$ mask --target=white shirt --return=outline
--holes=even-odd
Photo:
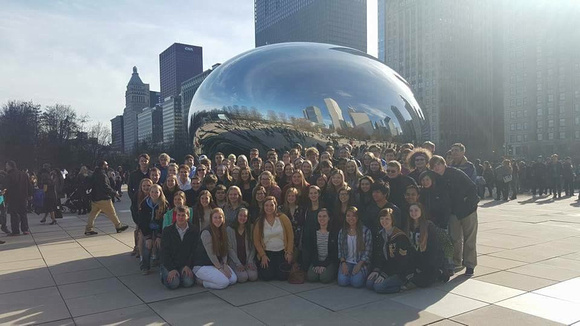
[[[187,223],[186,226],[184,229],[181,229],[177,224],[177,222],[175,225],[181,239],[183,241],[184,236],[188,229],[189,229],[189,225]]]
[[[355,234],[354,236],[348,235],[347,238],[347,248],[348,246],[346,261],[348,263],[357,264],[356,258],[356,243],[357,237]]]
[[[264,222],[264,232],[263,230],[265,249],[268,251],[281,251],[285,249],[284,242],[284,232],[283,227],[278,217],[276,217],[272,226],[266,219]]]
[[[178,188],[179,186],[180,190],[185,191],[191,189],[191,180],[189,178],[184,182],[182,182],[180,178],[177,178],[178,184]]]

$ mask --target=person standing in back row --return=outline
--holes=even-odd
[[[431,158],[429,163],[430,167],[440,178],[440,184],[448,191],[450,200],[451,212],[449,223],[449,229],[454,248],[454,254],[453,258],[456,270],[460,270],[465,266],[466,268],[465,275],[470,276],[474,274],[474,269],[477,264],[476,242],[478,225],[478,220],[477,211],[479,199],[475,183],[462,171],[456,168],[447,166],[445,159],[440,156],[436,155]]]
[[[112,199],[119,196],[117,192],[111,187],[107,174],[108,168],[108,163],[105,161],[101,161],[95,170],[92,178],[91,209],[85,230],[85,235],[95,235],[99,233],[94,230],[94,222],[97,216],[102,212],[104,213],[115,226],[117,233],[125,231],[128,227],[120,222],[113,205]]]

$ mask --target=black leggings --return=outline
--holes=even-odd
[[[281,265],[285,262],[284,251],[281,251],[274,252],[272,251],[266,251],[266,254],[269,259],[268,266],[267,268],[262,268],[260,260],[258,263],[258,274],[261,280],[268,281],[276,279],[282,281],[287,281],[289,273],[288,271],[285,272],[280,269]]]

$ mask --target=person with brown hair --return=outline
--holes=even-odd
[[[138,224],[141,235],[141,261],[140,268],[144,276],[148,274],[151,266],[151,262],[153,247],[160,249],[161,242],[163,217],[169,206],[163,193],[161,186],[157,185],[152,185],[149,191],[149,196],[139,205],[139,215]]]
[[[356,288],[364,287],[367,276],[367,269],[371,262],[372,242],[372,235],[369,229],[363,225],[358,215],[358,209],[355,207],[350,207],[347,211],[345,222],[343,228],[339,231],[338,238],[338,257],[339,261],[338,282],[339,286],[346,286],[350,285]]]
[[[265,200],[259,217],[254,227],[253,236],[254,243],[260,263],[258,272],[261,279],[267,281],[275,279],[283,281],[287,280],[293,258],[294,242],[294,236],[292,226],[290,221],[286,215],[278,211],[276,198],[272,196],[268,196]],[[283,266],[287,264],[287,271]]]
[[[407,175],[414,179],[417,184],[420,182],[419,178],[422,172],[426,171],[428,168],[428,163],[432,155],[428,149],[417,147],[407,156],[407,164],[412,171]]]
[[[411,244],[414,248],[415,252],[412,257],[412,263],[414,274],[410,281],[417,286],[422,287],[428,287],[436,281],[448,281],[449,276],[443,272],[445,260],[443,249],[439,239],[437,227],[429,220],[424,206],[420,203],[410,204],[409,211],[408,233]],[[446,233],[441,229],[442,234]]]
[[[392,208],[385,208],[379,212],[380,224],[382,228],[379,232],[379,236],[374,238],[373,248],[373,270],[369,275],[366,282],[366,287],[378,293],[397,293],[401,291],[401,287],[406,283],[409,275],[413,272],[411,264],[412,251],[412,247],[408,238],[404,231],[395,226]]]
[[[305,210],[303,206],[299,203],[299,193],[298,189],[294,187],[290,187],[285,194],[284,203],[278,209],[287,216],[291,221],[294,234],[295,256],[300,256],[300,252],[301,248],[300,241],[302,238],[302,233],[304,226]]]
[[[162,187],[163,192],[166,199],[169,205],[169,209],[173,209],[173,197],[176,192],[180,191],[179,187],[178,186],[177,176],[172,174],[168,174],[168,175],[165,182]]]
[[[167,211],[164,216],[163,221],[162,228],[164,229],[169,226],[176,222],[177,216],[177,212],[176,208],[180,206],[186,207],[188,210],[188,219],[193,216],[193,209],[186,206],[186,197],[184,191],[177,191],[173,197],[173,209]]]
[[[211,213],[217,206],[211,194],[208,190],[202,190],[200,193],[199,200],[194,208],[193,213],[192,223],[196,226],[201,230],[205,229],[211,222]]]
[[[244,208],[248,207],[247,203],[243,202],[241,189],[237,186],[231,185],[227,191],[226,199],[226,203],[224,207],[223,207],[226,218],[226,225],[230,226],[237,220],[238,216],[238,210],[243,207]]]
[[[319,227],[311,238],[304,239],[303,244],[303,250],[311,252],[312,254],[311,264],[308,268],[307,279],[310,282],[330,283],[335,279],[337,266],[338,257],[337,233],[329,229],[331,218],[327,209],[323,208],[318,213],[318,223]]]
[[[211,212],[211,223],[200,232],[201,245],[198,245],[195,252],[193,272],[206,289],[223,289],[237,282],[237,276],[228,264],[228,239],[226,230],[225,217],[222,208],[214,208]]]
[[[302,170],[295,170],[292,174],[290,181],[282,190],[281,196],[285,199],[287,190],[292,187],[298,190],[298,200],[300,204],[304,204],[306,202],[308,195],[308,189],[311,185],[305,180]]]
[[[247,167],[237,168],[239,180],[238,178],[237,182],[234,177],[234,184],[237,185],[240,189],[242,193],[242,200],[247,203],[251,203],[252,199],[252,195],[255,187],[256,187],[256,181],[251,174],[251,170]]]
[[[169,227],[164,229],[161,244],[161,259],[160,272],[161,282],[169,289],[175,289],[180,286],[187,287],[193,286],[195,281],[195,277],[192,270],[194,261],[194,254],[199,238],[199,229],[189,223],[190,209],[183,206],[177,206],[174,210],[176,213],[176,220]],[[176,199],[181,197],[175,195]]]
[[[228,252],[228,264],[234,271],[237,277],[239,283],[243,283],[247,281],[256,281],[258,277],[257,268],[255,260],[256,251],[252,239],[252,224],[249,222],[248,209],[242,206],[237,212],[237,216],[231,225],[227,227],[228,243],[229,247]]]
[[[266,190],[267,196],[274,196],[278,202],[281,200],[281,190],[279,186],[277,185],[274,177],[272,173],[268,171],[264,171],[259,175],[258,180],[259,184],[263,186]]]

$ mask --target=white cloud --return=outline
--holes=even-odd
[[[204,69],[218,62],[222,62],[239,53],[254,48],[253,17],[253,3],[248,1],[197,1],[186,1],[161,2],[149,1],[59,1],[55,2],[37,1],[10,3],[0,14],[0,104],[12,99],[30,100],[43,105],[58,103],[69,104],[81,113],[89,114],[93,120],[106,122],[117,114],[121,114],[124,106],[124,91],[134,65],[138,66],[142,81],[151,84],[151,90],[159,90],[159,75],[158,54],[175,42],[187,43],[202,46],[204,51]]]
[[[133,66],[137,66],[142,80],[150,84],[152,90],[159,90],[159,73],[158,54],[175,42],[193,44],[203,47],[205,69],[254,47],[254,31],[253,0],[222,0],[216,1],[194,0],[174,0],[170,1],[138,0],[119,1],[115,0],[61,0],[57,1],[30,0],[6,2],[0,14],[0,105],[10,100],[33,100],[36,104],[49,105],[56,103],[69,104],[81,114],[88,114],[94,121],[107,123],[124,109],[124,93]],[[368,0],[368,46],[370,54],[376,56],[376,22],[377,0]]]

